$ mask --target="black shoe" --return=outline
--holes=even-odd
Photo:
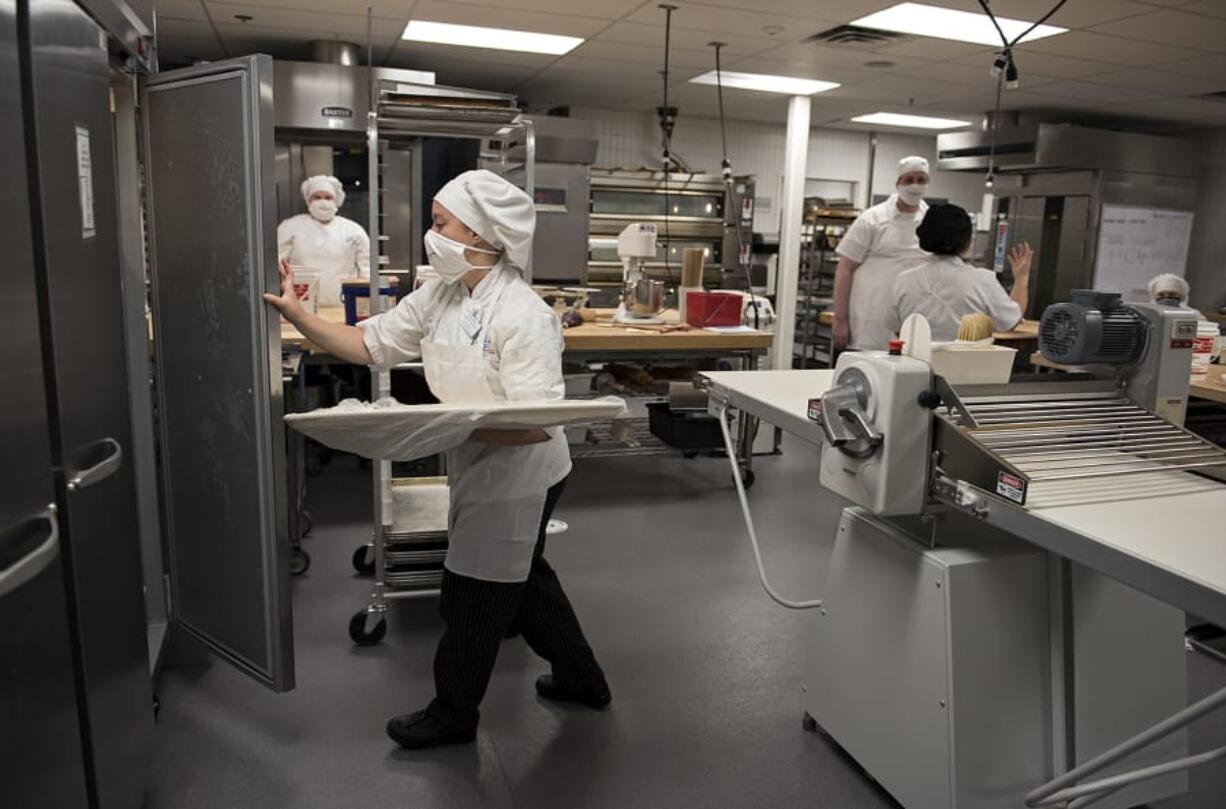
[[[408,714],[394,717],[387,722],[387,733],[390,738],[402,747],[410,749],[421,749],[443,745],[472,743],[476,735],[476,725],[468,726],[459,726],[444,722],[427,711],[423,710]]]
[[[552,701],[579,703],[595,710],[603,710],[608,707],[611,702],[611,693],[606,683],[602,682],[597,686],[574,686],[556,681],[551,674],[540,675],[536,681],[536,689],[539,695]]]

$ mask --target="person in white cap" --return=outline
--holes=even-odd
[[[927,209],[924,199],[929,183],[929,163],[924,157],[908,156],[899,161],[895,193],[883,202],[862,212],[844,234],[836,250],[839,256],[835,274],[833,340],[835,349],[885,350],[892,336],[889,325],[892,285],[899,274],[921,262],[925,255],[921,249],[915,232]]]
[[[1185,307],[1190,295],[1190,286],[1184,277],[1170,273],[1162,273],[1151,278],[1147,285],[1151,303],[1166,305],[1175,308]]]
[[[319,275],[318,305],[329,307],[341,306],[341,282],[347,278],[370,278],[370,237],[358,223],[336,214],[346,198],[341,182],[333,176],[317,175],[305,180],[301,185],[301,192],[309,212],[290,217],[280,223],[277,231],[279,260],[293,269],[298,268],[317,271]]]
[[[542,697],[604,709],[611,701],[608,685],[554,571],[543,557],[545,529],[571,468],[568,446],[560,427],[543,430],[475,430],[468,442],[446,453],[450,491],[449,543],[441,589],[440,611],[446,626],[434,660],[436,697],[425,710],[390,719],[387,734],[403,747],[418,748],[473,741],[483,698],[502,639],[518,633],[553,669],[535,682]],[[264,296],[311,340],[334,355],[354,363],[387,366],[421,358],[430,389],[444,404],[565,398],[561,358],[563,343],[559,319],[526,282],[536,218],[534,202],[521,190],[491,171],[466,171],[442,188],[432,204],[432,229],[425,234],[426,251],[438,279],[429,280],[390,311],[364,321],[361,328],[328,322],[302,310],[284,273],[282,294]]]

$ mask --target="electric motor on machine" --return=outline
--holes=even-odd
[[[1129,364],[1139,360],[1145,349],[1148,325],[1144,318],[1133,309],[1123,304],[1120,295],[1090,290],[1073,290],[1070,302],[1053,304],[1046,308],[1041,317],[1038,342],[1041,355],[1052,362],[1069,365],[1102,364]]]

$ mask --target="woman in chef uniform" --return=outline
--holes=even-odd
[[[839,243],[834,289],[835,305],[833,335],[835,349],[885,350],[892,336],[888,327],[889,298],[894,281],[902,271],[916,265],[923,257],[914,231],[928,209],[923,200],[929,184],[929,163],[924,157],[908,156],[899,162],[895,193],[883,202],[867,209],[853,222]]]
[[[307,179],[301,184],[301,192],[310,212],[293,216],[281,222],[277,231],[279,260],[290,267],[316,270],[319,274],[318,305],[326,307],[339,307],[342,302],[340,297],[342,280],[354,277],[370,278],[370,240],[364,229],[355,222],[336,214],[344,202],[345,195],[341,182],[333,176],[316,175]]]
[[[518,633],[553,669],[536,681],[536,690],[544,697],[603,709],[611,700],[607,683],[556,575],[543,556],[545,528],[572,466],[561,428],[542,430],[476,430],[466,443],[446,453],[451,502],[448,524],[449,546],[441,588],[440,611],[446,626],[434,660],[436,697],[426,709],[390,719],[388,736],[409,749],[474,740],[479,708],[502,638]],[[498,175],[485,170],[464,172],[439,191],[432,208],[433,225],[424,242],[437,279],[426,283],[385,314],[369,318],[360,328],[327,322],[301,310],[283,271],[281,296],[265,296],[312,341],[349,362],[387,367],[420,357],[431,390],[445,404],[564,398],[561,322],[525,281],[535,225],[535,208],[530,196]]]
[[[1033,252],[1027,242],[1016,243],[1007,254],[1014,280],[1012,293],[1006,293],[993,271],[972,266],[963,259],[970,249],[973,232],[970,216],[962,207],[947,204],[930,206],[916,231],[921,249],[928,255],[914,266],[899,274],[891,289],[888,322],[891,335],[897,334],[906,318],[912,314],[922,314],[930,324],[932,340],[950,342],[957,340],[963,316],[980,313],[991,317],[995,332],[1013,331],[1020,323],[1028,303],[1029,278]]]

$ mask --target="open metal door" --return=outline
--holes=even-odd
[[[277,268],[272,60],[258,55],[156,74],[144,83],[143,100],[155,349],[172,621],[272,690],[289,691],[294,683],[279,317],[262,300],[261,293],[279,288]]]

